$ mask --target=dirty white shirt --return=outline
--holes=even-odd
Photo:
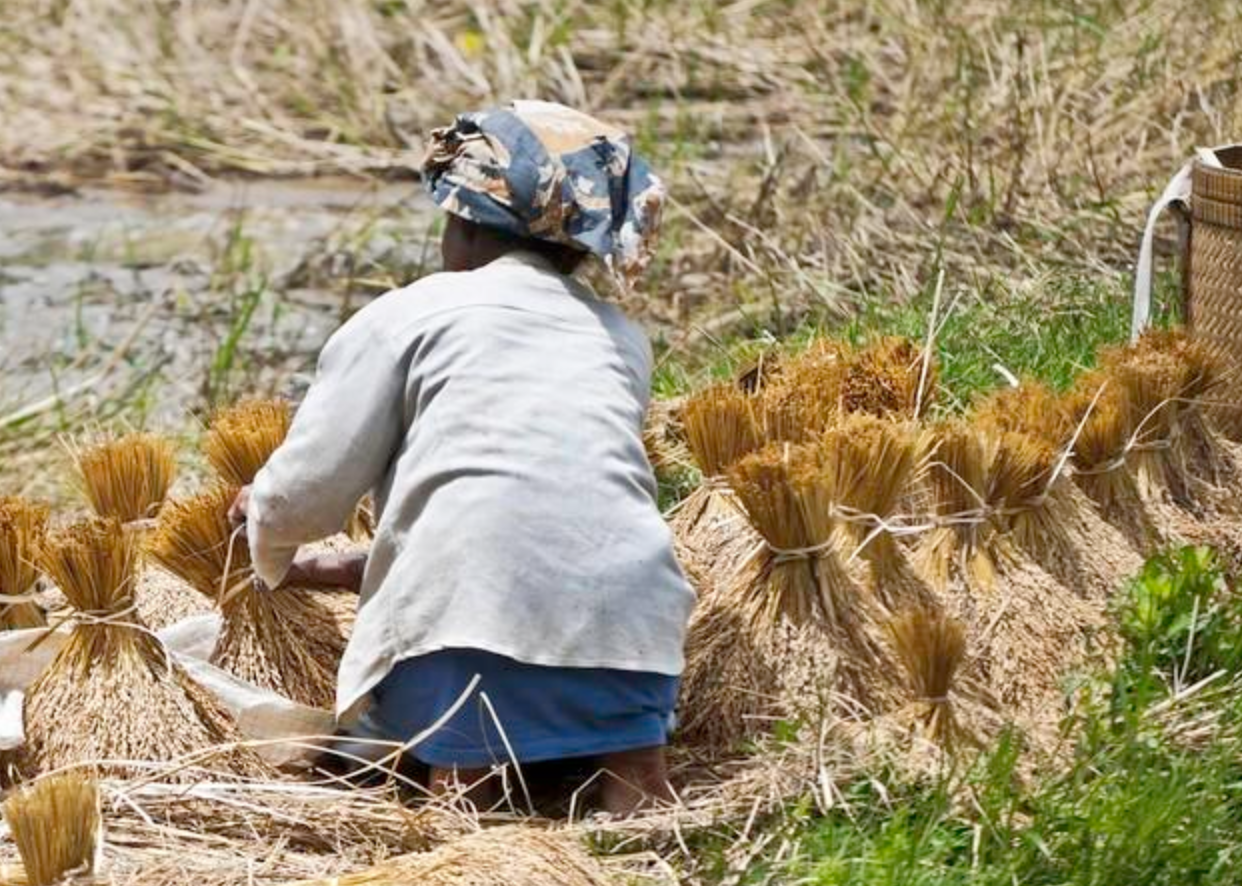
[[[341,666],[337,704],[341,714],[353,707],[401,660],[447,648],[476,648],[535,665],[608,668],[678,675],[683,668],[683,641],[694,597],[674,556],[670,531],[658,511],[655,484],[641,439],[653,362],[645,335],[616,309],[595,299],[588,286],[560,274],[535,254],[517,253],[470,273],[439,273],[383,296],[355,315],[326,343],[314,381],[284,443],[255,479],[248,515],[248,536],[255,570],[270,587],[281,582],[300,545],[338,532],[365,491],[374,491],[379,523],[362,585],[359,618]]]

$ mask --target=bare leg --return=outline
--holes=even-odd
[[[627,816],[655,803],[671,803],[676,800],[668,783],[664,747],[652,747],[606,755],[601,759],[605,775],[602,796],[602,803],[605,811],[616,816]]]
[[[480,809],[490,809],[498,800],[497,781],[490,769],[440,768],[434,766],[431,770],[431,792],[436,795],[443,795],[459,793]]]

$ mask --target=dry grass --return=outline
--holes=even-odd
[[[168,503],[148,541],[148,553],[160,566],[178,576],[219,606],[224,626],[211,659],[212,663],[248,682],[309,706],[332,709],[335,702],[336,671],[346,643],[336,619],[320,600],[292,587],[275,590],[256,587],[244,532],[233,530],[227,514],[236,493],[236,487],[218,486],[191,498]]]
[[[723,478],[728,469],[740,459],[756,450],[760,444],[760,434],[757,422],[754,399],[731,385],[718,385],[686,399],[681,417],[687,444],[704,477],[710,480]]]
[[[169,439],[154,434],[136,433],[117,437],[70,443],[69,449],[76,468],[82,492],[97,515],[117,519],[124,523],[131,523],[155,517],[163,503],[176,476],[176,448]]]
[[[0,141],[0,176],[9,181],[104,179],[129,185],[197,184],[222,173],[294,175],[326,172],[408,174],[419,164],[423,133],[460,110],[520,96],[540,96],[585,107],[631,128],[670,178],[679,204],[669,215],[678,245],[665,256],[650,307],[672,326],[695,317],[717,338],[769,315],[778,330],[806,311],[876,294],[906,298],[922,289],[940,261],[950,282],[975,281],[1003,292],[1040,284],[1044,266],[1121,279],[1153,191],[1196,145],[1228,142],[1238,106],[1233,65],[1241,24],[1222,0],[1091,3],[1075,11],[975,0],[944,10],[908,0],[878,6],[853,0],[827,10],[812,0],[711,3],[639,2],[561,5],[519,0],[501,9],[456,0],[435,4],[313,0],[288,10],[244,3],[171,8],[149,0],[63,4],[13,0],[0,36],[0,106],[10,110]],[[703,337],[686,325],[678,341]]]
[[[429,853],[396,858],[364,871],[330,879],[306,881],[294,886],[386,886],[397,882],[435,886],[491,886],[500,882],[510,886],[619,886],[620,880],[613,877],[572,834],[548,832],[533,826],[511,826],[485,830],[459,838]]]
[[[137,543],[118,521],[93,518],[50,532],[40,553],[40,564],[64,594],[74,614],[70,640],[26,694],[23,716],[30,760],[42,771],[84,765],[102,772],[126,773],[148,762],[181,760],[198,754],[200,767],[244,775],[264,775],[269,772],[253,752],[233,748],[213,750],[241,739],[229,714],[212,695],[192,681],[172,660],[135,613],[134,598]],[[191,780],[199,775],[188,769],[178,777]]]
[[[40,627],[47,623],[42,606],[33,601],[6,602],[5,598],[29,596],[34,590],[38,576],[36,557],[46,531],[49,512],[46,507],[17,497],[0,497],[0,631]]]
[[[25,882],[30,886],[53,886],[72,876],[92,877],[101,841],[100,793],[96,784],[78,774],[66,774],[43,779],[15,792],[4,801],[2,809],[5,823],[21,857]]]
[[[235,486],[244,486],[252,483],[258,472],[285,439],[292,421],[292,404],[279,400],[246,400],[218,411],[213,418],[203,442],[203,451],[212,467],[226,483]]]

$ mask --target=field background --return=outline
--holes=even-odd
[[[566,102],[625,125],[673,190],[658,262],[639,291],[612,294],[647,325],[660,354],[657,394],[672,399],[771,346],[795,347],[821,331],[858,338],[885,331],[925,337],[934,313],[942,371],[936,409],[952,413],[1009,376],[1035,375],[1060,386],[1127,330],[1130,275],[1147,206],[1195,147],[1239,139],[1242,6],[1230,0],[734,0],[520,0],[419,2],[415,0],[2,0],[0,20],[0,490],[71,500],[60,437],[101,425],[165,428],[192,440],[210,408],[239,394],[299,390],[330,330],[375,294],[435,269],[438,222],[416,182],[425,131],[463,110],[533,96]],[[1194,754],[1165,738],[1142,711],[1091,713],[1081,765],[1043,785],[1019,787],[1008,748],[994,749],[972,790],[891,781],[882,771],[851,781],[832,809],[810,800],[756,832],[696,844],[687,868],[720,882],[1087,884],[1233,882],[1239,817],[1232,703],[1225,691],[1193,709],[1215,724]],[[1161,311],[1176,315],[1174,230],[1161,226]],[[664,479],[670,503],[693,477],[673,464]],[[1195,567],[1208,585],[1228,577]]]

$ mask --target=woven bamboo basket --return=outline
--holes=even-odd
[[[1193,335],[1211,349],[1226,368],[1224,383],[1214,397],[1220,404],[1212,409],[1212,416],[1219,428],[1233,440],[1242,440],[1242,145],[1214,151],[1222,167],[1213,167],[1197,159],[1192,170],[1190,212],[1184,270],[1186,324]]]
[[[1211,415],[1218,428],[1232,439],[1242,441],[1242,144],[1197,150],[1195,157],[1172,177],[1148,218],[1135,275],[1133,334],[1137,337],[1149,323],[1152,309],[1153,243],[1157,220],[1164,211],[1173,209],[1179,221],[1182,268],[1183,313],[1189,331],[1218,357],[1223,367],[1223,383],[1212,397]]]

